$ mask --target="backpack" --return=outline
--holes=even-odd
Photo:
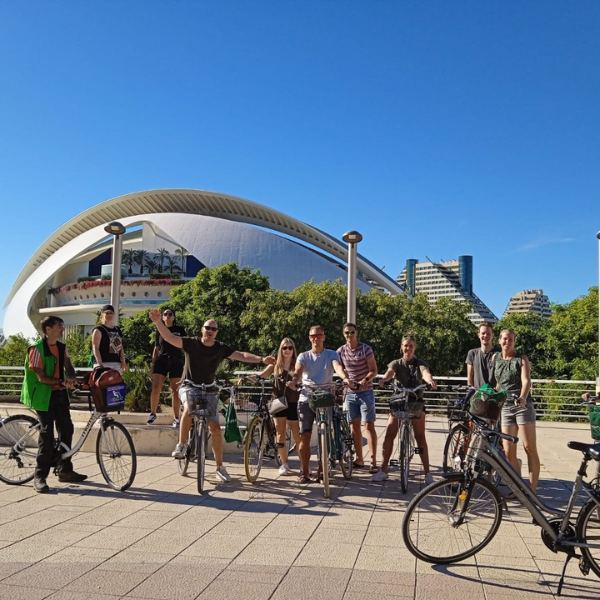
[[[94,405],[97,411],[102,413],[118,411],[124,409],[126,390],[126,386],[120,373],[114,369],[99,367],[95,367],[89,375],[88,383]]]

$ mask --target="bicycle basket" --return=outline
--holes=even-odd
[[[206,411],[208,407],[208,392],[204,391],[201,389],[192,385],[182,384],[179,389],[179,395],[181,402],[185,404],[189,413],[197,410],[202,411]]]
[[[471,400],[470,411],[472,415],[491,420],[498,420],[500,416],[502,407],[507,397],[507,393],[503,390],[495,391],[489,384],[485,384],[474,394]]]
[[[600,440],[600,405],[591,405],[589,415],[591,430],[591,435],[594,440]]]
[[[406,401],[406,393],[402,393],[391,397],[389,400],[390,409],[392,416],[400,419],[411,418],[419,418],[424,408],[424,403],[422,400]]]
[[[308,400],[309,406],[315,413],[317,409],[328,408],[334,406],[335,402],[335,395],[330,391],[323,389],[318,388],[314,389],[308,389]]]
[[[463,422],[468,420],[468,414],[466,411],[475,392],[475,389],[471,389],[465,395],[455,399],[451,398],[448,402],[447,413],[448,422]]]

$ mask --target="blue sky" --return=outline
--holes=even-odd
[[[463,2],[433,1],[172,1],[36,2],[0,2],[0,114],[0,200],[3,218],[1,304],[19,272],[39,244],[68,219],[96,204],[131,191],[174,187],[207,189],[240,196],[273,207],[339,237],[348,229],[358,229],[365,237],[358,250],[395,278],[409,258],[448,260],[465,253],[474,255],[474,290],[500,317],[511,294],[526,288],[543,288],[553,302],[568,302],[598,282],[600,160],[600,3],[593,1]]]

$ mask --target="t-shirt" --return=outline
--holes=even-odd
[[[29,350],[29,368],[33,370],[35,368],[44,368],[43,360],[37,348],[32,346]],[[59,370],[59,353],[58,344],[53,345],[47,344],[50,351],[55,358],[55,364],[54,371],[52,376],[60,380],[61,376]],[[60,385],[58,383],[52,385],[52,390],[56,390],[60,389]],[[65,360],[69,357],[67,349],[65,348],[64,354]]]
[[[476,348],[470,350],[465,361],[466,364],[473,366],[474,383],[474,387],[478,389],[485,384],[489,384],[495,387],[495,381],[493,373],[493,357],[499,350],[494,348],[488,352],[483,352],[481,348]]]
[[[101,338],[99,346],[99,350],[102,362],[114,362],[121,363],[121,349],[123,348],[122,339],[122,334],[120,328],[116,326],[112,328],[109,328],[104,325],[99,325],[93,329],[101,331]]]
[[[317,354],[312,351],[307,351],[300,354],[297,358],[297,362],[303,365],[302,384],[310,386],[317,386],[323,384],[331,384],[335,371],[333,365],[334,360],[341,362],[338,353],[332,350],[324,349],[321,353]],[[308,400],[306,390],[302,390],[299,399],[300,402]]]
[[[199,337],[182,337],[183,349],[185,356],[185,363],[182,378],[189,379],[197,384],[208,384],[214,382],[217,369],[223,360],[233,354],[234,350],[225,343],[217,341],[211,346],[205,346]]]
[[[350,348],[348,344],[341,346],[337,351],[345,368],[349,379],[355,382],[361,381],[369,373],[368,360],[375,357],[371,347],[365,343],[359,342],[355,349]],[[372,389],[372,384],[370,381],[365,389]]]
[[[156,332],[156,339],[155,346],[159,348],[158,356],[161,357],[177,358],[182,359],[182,350],[165,341],[158,330]],[[173,335],[180,337],[185,337],[186,335],[185,329],[180,326],[174,325],[167,328]]]
[[[411,361],[407,362],[404,358],[396,359],[388,364],[388,368],[394,370],[394,375],[398,385],[407,388],[414,388],[420,385],[424,382],[423,373],[428,367],[428,363],[414,356]],[[419,399],[423,399],[423,388],[416,393]]]

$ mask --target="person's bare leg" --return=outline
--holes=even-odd
[[[377,464],[377,436],[375,426],[375,422],[371,421],[363,424],[364,429],[371,458],[371,466],[376,468]]]
[[[162,390],[165,380],[165,376],[161,374],[155,373],[152,376],[151,404],[150,412],[155,415],[157,414],[158,406],[160,398],[160,394]]]
[[[180,418],[180,400],[178,392],[178,386],[181,378],[176,378],[174,379],[170,379],[170,385],[172,401],[172,406],[174,418]]]
[[[360,418],[351,421],[352,431],[356,456],[355,462],[360,465],[364,465],[363,446],[363,441],[361,427],[361,422]]]
[[[517,458],[517,445],[507,440],[503,440],[503,446],[506,457],[508,461],[515,470],[520,476],[520,469]],[[502,426],[502,432],[509,435],[513,436],[517,436],[518,432],[518,425],[510,425],[508,426]]]
[[[298,447],[298,452],[301,464],[302,475],[306,477],[310,477],[310,472],[309,468],[311,452],[310,444],[311,436],[312,432],[303,432],[300,437],[300,443]]]
[[[299,448],[300,442],[300,435],[299,422],[297,421],[289,421],[291,428],[293,438],[296,445],[296,448]]]
[[[278,452],[281,459],[282,463],[287,463],[288,459],[288,450],[286,442],[287,417],[274,417],[274,419],[276,430],[276,442],[284,445],[278,448]]]
[[[183,410],[181,414],[180,426],[179,431],[179,443],[184,444],[187,440],[189,432],[192,422],[192,417],[188,414],[185,404]]]
[[[412,420],[413,428],[417,447],[421,449],[421,453],[420,455],[425,474],[430,473],[430,468],[428,450],[425,431],[425,420],[426,416],[424,411],[419,418]]]
[[[383,452],[381,470],[387,474],[389,467],[389,463],[393,449],[395,439],[398,433],[399,427],[399,420],[391,416],[388,418],[388,424],[386,430],[383,445]]]
[[[525,451],[527,455],[530,486],[534,493],[537,489],[540,472],[540,461],[537,449],[536,436],[536,429],[535,422],[518,426],[518,437],[522,440]]]
[[[219,422],[208,421],[208,423],[211,435],[213,453],[217,469],[222,466],[223,462],[223,437],[220,426]]]

